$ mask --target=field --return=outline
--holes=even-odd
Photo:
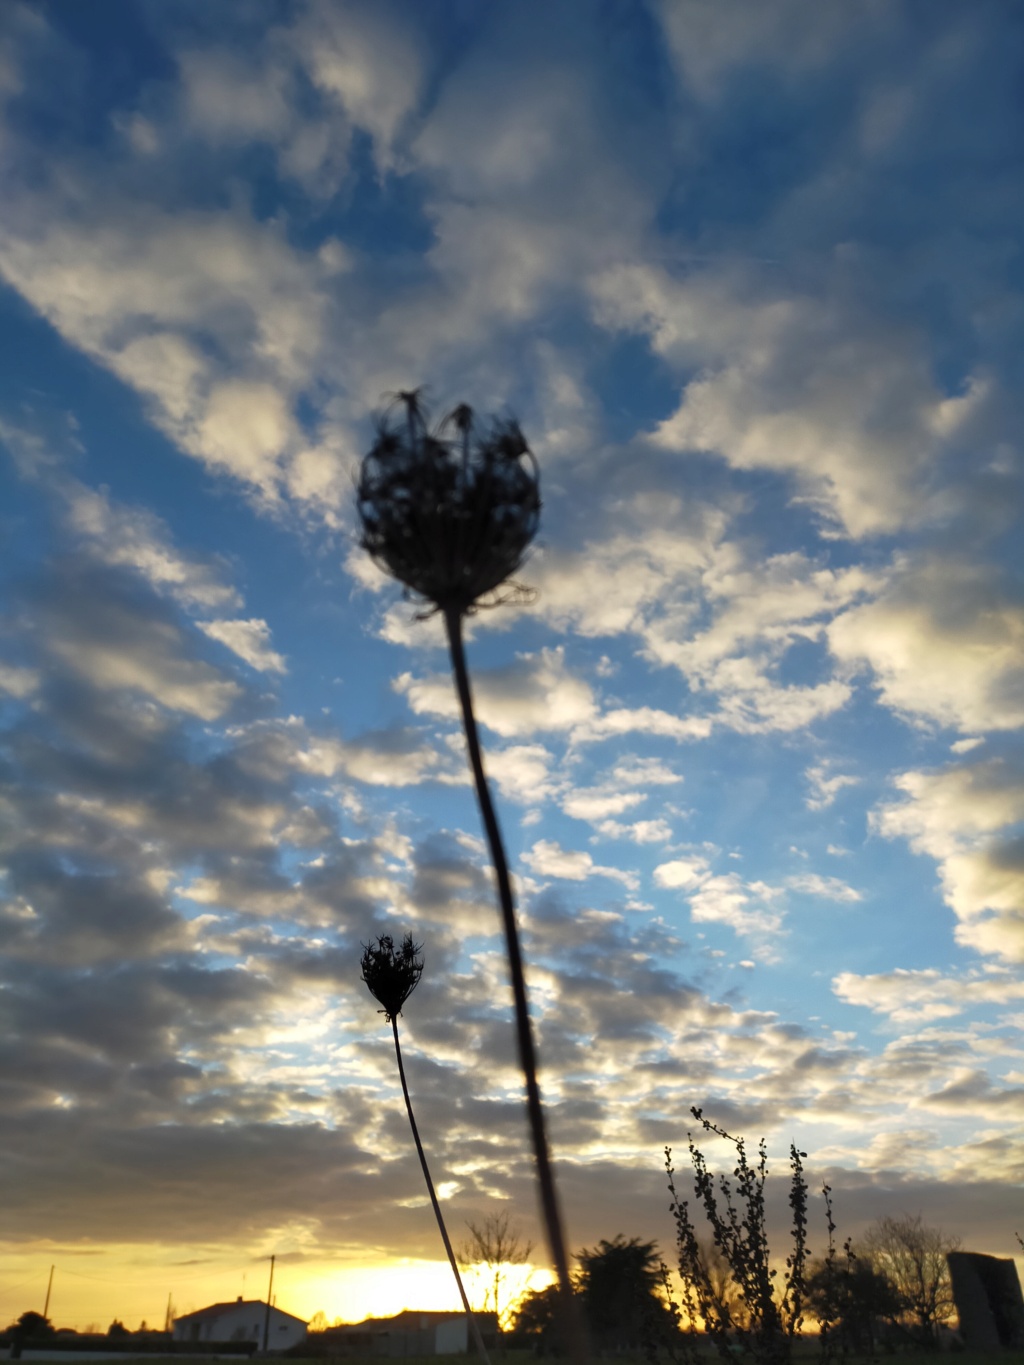
[[[861,1356],[855,1355],[839,1358],[843,1365],[1013,1365],[1024,1358],[1020,1352],[1002,1351],[911,1352],[883,1353]],[[388,1361],[403,1360],[424,1365],[473,1365],[477,1358],[474,1352],[464,1354],[394,1357],[384,1355],[292,1356],[276,1357],[285,1365],[387,1365]],[[497,1350],[491,1352],[492,1365],[533,1365],[539,1359],[532,1351],[520,1349]],[[815,1365],[819,1357],[816,1343],[808,1342],[794,1352],[794,1365]],[[151,1355],[131,1356],[127,1354],[117,1359],[116,1365],[150,1365],[172,1358]],[[623,1353],[593,1359],[614,1361],[616,1365],[649,1365],[646,1356]],[[192,1355],[186,1358],[189,1365],[203,1365],[203,1362],[227,1358],[211,1356]],[[712,1348],[703,1355],[708,1365],[719,1359]],[[558,1365],[562,1358],[550,1354],[539,1358],[553,1365]],[[661,1360],[669,1365],[669,1358],[662,1355]],[[236,1365],[242,1358],[234,1357]]]
[[[881,1353],[861,1356],[851,1355],[841,1358],[842,1365],[1015,1365],[1024,1358],[1021,1353],[1007,1350],[985,1351]],[[392,1357],[377,1355],[290,1358],[291,1365],[363,1365],[384,1365],[391,1360],[403,1359],[431,1365],[472,1365],[477,1359],[474,1352],[460,1355],[434,1355],[422,1357]],[[563,1358],[551,1355],[538,1358],[530,1350],[498,1350],[491,1353],[492,1365],[532,1365],[539,1359],[554,1365]],[[647,1358],[640,1354],[617,1354],[593,1359],[612,1361],[617,1365],[648,1365]],[[819,1357],[816,1344],[808,1343],[806,1352],[798,1349],[794,1354],[794,1365],[815,1365]],[[703,1358],[711,1365],[720,1358],[710,1348]],[[662,1362],[668,1362],[668,1356],[661,1356]]]

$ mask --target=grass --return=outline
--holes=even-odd
[[[873,1355],[852,1355],[836,1358],[840,1365],[944,1365],[1011,1365],[1020,1358],[1018,1353],[1006,1350],[981,1351],[877,1353]],[[391,1359],[429,1361],[431,1365],[466,1365],[477,1359],[472,1351],[466,1354],[395,1357],[380,1355],[347,1355],[308,1357],[286,1357],[294,1365],[329,1365],[332,1361],[342,1365],[379,1365]],[[538,1358],[530,1349],[495,1349],[493,1353],[495,1360],[507,1365],[532,1365]],[[607,1359],[617,1365],[649,1365],[647,1358],[640,1353],[625,1353],[600,1357],[595,1352],[595,1359]],[[806,1352],[800,1351],[797,1358],[811,1365],[819,1359],[817,1343],[808,1340]],[[710,1343],[704,1357],[709,1365],[720,1359]],[[554,1365],[566,1357],[547,1355],[539,1358]],[[669,1357],[664,1355],[659,1359],[670,1365]]]

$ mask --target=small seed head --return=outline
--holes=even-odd
[[[361,964],[363,980],[382,1007],[388,1022],[398,1017],[407,999],[418,984],[423,970],[422,945],[416,945],[411,934],[406,934],[400,946],[396,948],[392,936],[384,934],[368,945],[363,945]]]

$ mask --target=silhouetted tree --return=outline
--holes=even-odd
[[[34,1310],[25,1310],[8,1330],[21,1335],[22,1340],[48,1338],[55,1335],[55,1330],[49,1318]]]
[[[508,1278],[508,1268],[527,1265],[534,1245],[524,1238],[511,1221],[511,1215],[506,1209],[499,1213],[488,1215],[481,1224],[468,1219],[469,1238],[457,1248],[458,1261],[465,1267],[483,1266],[488,1274],[483,1308],[493,1311],[497,1316],[500,1328],[504,1327],[508,1312],[504,1287]]]
[[[34,1341],[45,1341],[55,1336],[55,1330],[48,1318],[34,1310],[26,1310],[8,1329],[12,1338],[10,1353],[11,1359],[20,1359],[25,1346]]]
[[[467,1296],[433,1183],[415,1119],[405,1073],[400,1044],[397,1020],[405,1003],[420,981],[424,965],[420,946],[415,944],[411,934],[406,935],[397,949],[392,936],[384,934],[378,937],[375,943],[364,945],[361,963],[363,980],[374,997],[382,1005],[386,1020],[391,1023],[401,1084],[412,1134],[438,1226],[479,1354],[490,1365],[489,1358]]]
[[[544,1355],[556,1349],[558,1342],[560,1291],[558,1285],[552,1284],[541,1289],[529,1290],[518,1301],[511,1312],[511,1329],[516,1337],[526,1338],[537,1355]]]
[[[675,1317],[661,1297],[660,1259],[656,1243],[633,1238],[628,1241],[620,1234],[612,1241],[602,1240],[596,1248],[577,1252],[579,1267],[577,1284],[592,1340],[600,1351],[653,1350],[676,1334]]]
[[[515,420],[494,420],[484,434],[475,429],[472,408],[462,403],[432,433],[428,428],[419,391],[406,391],[396,397],[403,416],[396,421],[388,411],[380,420],[375,443],[363,460],[357,492],[363,546],[382,569],[403,583],[409,595],[427,605],[424,617],[439,612],[444,620],[472,773],[495,874],[513,991],[518,1051],[525,1082],[528,1114],[549,1249],[562,1290],[568,1340],[575,1359],[582,1365],[587,1353],[571,1292],[567,1251],[550,1159],[516,916],[506,853],[484,768],[463,641],[463,618],[484,607],[523,597],[525,590],[509,581],[521,565],[538,528],[541,505],[537,464]]]
[[[821,1261],[813,1263],[808,1279],[808,1305],[811,1316],[834,1336],[835,1343],[845,1355],[850,1352],[873,1354],[879,1344],[881,1324],[895,1321],[901,1310],[901,1298],[887,1276],[874,1268],[867,1256],[859,1256],[848,1247],[845,1263],[829,1266]]]
[[[920,1345],[933,1347],[937,1342],[939,1325],[948,1321],[956,1314],[946,1255],[960,1247],[960,1239],[946,1234],[940,1229],[925,1225],[920,1215],[904,1214],[898,1217],[883,1217],[873,1224],[862,1240],[862,1249],[875,1271],[882,1273],[892,1285],[899,1299],[899,1311],[889,1319],[901,1327]]]

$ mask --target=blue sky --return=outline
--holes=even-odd
[[[572,1247],[621,1233],[670,1240],[660,1149],[684,1144],[692,1104],[783,1154],[794,1137],[833,1186],[843,1236],[887,1212],[922,1212],[976,1249],[1011,1255],[1022,1166],[1024,961],[1024,599],[1021,581],[1021,15],[1001,2],[552,0],[539,12],[521,4],[119,0],[100,7],[14,0],[0,16],[0,418],[4,592],[0,638],[6,1166],[0,1309],[20,1312],[24,1267],[65,1266],[56,1317],[161,1316],[170,1287],[181,1310],[236,1292],[270,1252],[280,1255],[282,1306],[346,1317],[450,1294],[404,1125],[387,1034],[358,978],[359,945],[376,932],[410,929],[425,945],[427,973],[404,1018],[411,1081],[452,1226],[508,1206],[532,1234],[534,1203],[498,925],[438,621],[422,622],[358,549],[352,483],[386,394],[423,384],[438,416],[457,402],[517,415],[542,468],[543,526],[524,574],[536,602],[474,617],[469,647],[488,756],[518,882],[550,1113]]]

